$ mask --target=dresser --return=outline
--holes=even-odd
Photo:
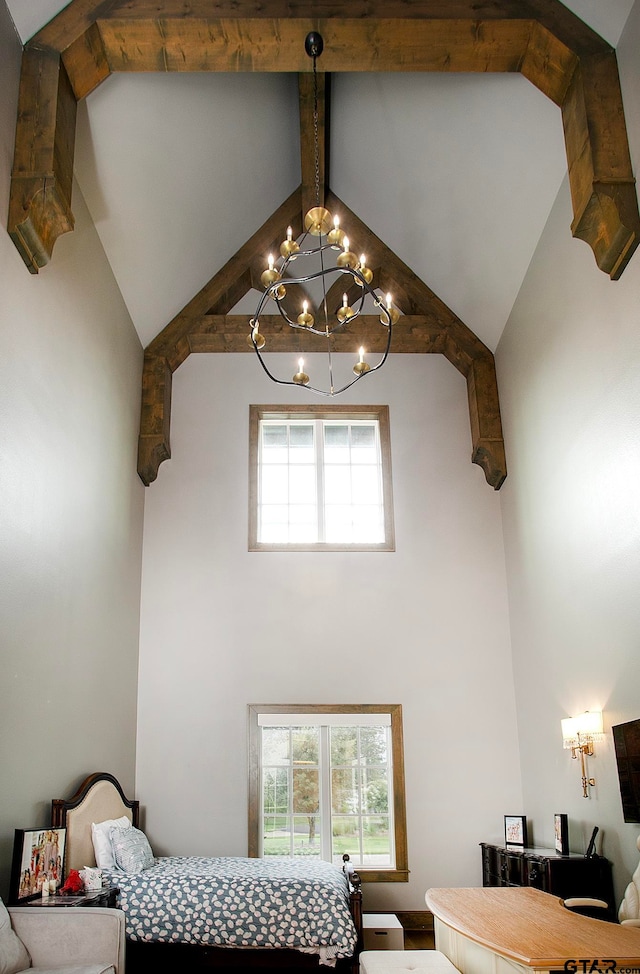
[[[601,899],[609,904],[609,919],[615,919],[615,904],[612,878],[611,863],[604,857],[586,857],[576,854],[561,856],[551,849],[518,847],[481,843],[482,857],[482,878],[484,887],[531,887],[554,894],[563,899],[571,897],[586,896]]]

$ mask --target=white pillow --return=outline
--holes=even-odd
[[[128,873],[139,873],[154,865],[154,857],[151,847],[145,834],[136,828],[125,828],[113,827],[110,832],[116,867]]]
[[[132,824],[127,816],[122,816],[121,818],[108,820],[98,823],[92,823],[92,838],[96,863],[96,867],[110,869],[116,868],[110,833],[111,827],[124,828],[129,828]]]
[[[21,940],[17,936],[11,927],[10,918],[4,905],[0,899],[0,974],[15,974],[30,967],[31,963],[29,955]]]

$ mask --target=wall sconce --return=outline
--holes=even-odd
[[[585,755],[590,756],[594,753],[594,742],[602,740],[604,736],[603,731],[602,711],[589,711],[577,716],[561,720],[564,749],[570,749],[572,758],[576,759],[580,754],[583,795],[584,799],[589,797],[588,786],[595,786],[595,779],[587,776]]]

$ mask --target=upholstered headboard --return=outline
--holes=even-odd
[[[127,815],[134,826],[138,826],[139,810],[139,801],[127,799],[117,779],[109,773],[99,772],[88,776],[71,799],[53,799],[52,804],[52,825],[57,828],[63,827],[67,830],[65,848],[65,873],[71,869],[81,869],[87,866],[96,866],[91,831],[91,824]]]

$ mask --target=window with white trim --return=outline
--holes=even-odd
[[[275,855],[316,857],[341,865],[345,852],[365,879],[404,880],[408,878],[402,744],[402,718],[400,705],[314,706],[250,705],[250,754],[249,855],[263,857]]]
[[[312,406],[298,407],[250,406],[250,550],[394,550],[388,406],[362,406],[336,407]]]

